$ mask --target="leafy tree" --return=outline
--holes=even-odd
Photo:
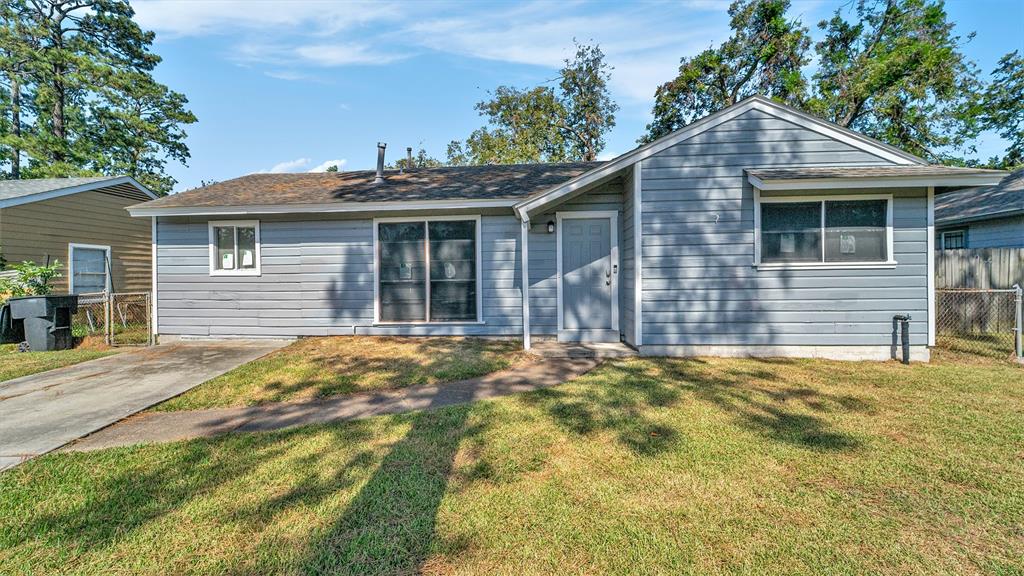
[[[168,192],[174,182],[164,171],[167,160],[184,162],[189,156],[183,127],[196,119],[186,108],[187,99],[152,79],[152,71],[161,59],[150,51],[154,34],[140,29],[132,19],[134,12],[126,0],[7,0],[1,13],[4,27],[0,28],[0,70],[8,80],[7,92],[13,96],[12,85],[31,93],[31,128],[17,136],[18,122],[7,122],[3,143],[29,156],[28,168],[12,165],[12,176],[64,176],[80,174],[129,174],[159,192]],[[9,163],[14,161],[13,149],[7,154]],[[16,116],[5,109],[4,119]]]
[[[747,97],[757,94],[792,103],[796,102],[805,89],[801,68],[808,62],[807,53],[810,43],[807,29],[797,21],[786,19],[785,14],[790,5],[789,0],[740,0],[732,3],[728,10],[733,35],[718,47],[712,47],[691,58],[682,58],[677,77],[658,87],[655,94],[654,119],[647,127],[649,133],[640,141],[651,142],[704,116],[729,106]]]
[[[327,167],[325,171],[326,172],[331,172],[335,173],[339,171],[338,166],[336,165],[332,165],[328,167]]]
[[[474,131],[464,142],[454,141],[448,147],[448,164],[497,164],[564,161],[569,160],[595,160],[605,145],[604,135],[615,125],[615,113],[619,108],[611,99],[607,86],[611,69],[604,61],[604,56],[599,47],[577,44],[574,59],[566,61],[560,73],[557,87],[541,86],[523,89],[500,85],[489,100],[478,103],[475,108],[488,119],[488,125]]]
[[[991,159],[990,163],[996,167],[1008,169],[1024,166],[1024,57],[1015,51],[1002,57],[992,75],[994,80],[987,86],[981,99],[980,114],[983,128],[996,131],[1000,136],[1009,141],[1009,146],[1004,157]]]
[[[975,68],[960,51],[961,39],[954,34],[941,0],[858,0],[854,9],[856,22],[847,21],[839,8],[832,18],[819,24],[826,35],[815,47],[820,65],[812,77],[813,92],[802,107],[815,114],[931,160],[946,159],[943,149],[962,148],[977,131],[968,108],[978,88]]]

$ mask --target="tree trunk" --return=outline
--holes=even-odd
[[[52,151],[51,157],[54,162],[61,162],[65,160],[66,135],[65,120],[64,116],[65,108],[65,90],[63,74],[63,69],[56,63],[53,67],[53,79],[54,101],[52,107],[52,134],[59,142],[58,146]]]
[[[12,132],[15,137],[15,143],[12,148],[11,165],[11,175],[12,179],[20,179],[20,138],[21,134],[20,115],[20,101],[21,95],[19,78],[13,73],[11,79],[12,109]]]

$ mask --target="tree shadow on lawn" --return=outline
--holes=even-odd
[[[471,407],[459,407],[416,413],[411,418],[411,426],[404,438],[392,445],[372,475],[348,505],[343,515],[329,527],[311,538],[307,556],[301,569],[305,573],[325,574],[416,574],[429,555],[434,541],[437,512],[452,476],[456,454],[463,439],[471,438],[483,432],[484,424],[466,426]]]
[[[743,362],[758,364],[758,368],[721,368],[699,359],[666,359],[658,362],[658,367],[664,378],[676,383],[702,401],[710,403],[735,416],[741,425],[771,439],[809,449],[821,451],[844,451],[860,447],[860,441],[851,435],[833,430],[827,415],[846,412],[866,412],[872,409],[870,403],[853,395],[832,393],[799,382],[795,383],[780,374],[799,369],[799,362],[788,359],[747,359]]]
[[[599,368],[591,377],[601,379],[598,384],[584,388],[560,387],[541,390],[522,397],[525,402],[542,408],[563,429],[574,434],[587,435],[602,431],[613,431],[620,443],[638,455],[651,456],[678,446],[680,431],[652,417],[651,409],[677,405],[687,392],[697,400],[709,403],[734,416],[741,425],[771,439],[809,449],[825,451],[841,451],[857,448],[861,443],[851,435],[834,430],[828,416],[833,413],[870,411],[871,406],[856,396],[832,393],[801,383],[791,382],[779,374],[793,368],[790,361],[779,359],[745,360],[758,363],[752,368],[721,367],[699,359],[658,359],[641,361],[612,361]]]
[[[507,367],[517,359],[510,355],[520,347],[514,342],[509,342],[469,338],[339,337],[348,339],[355,338],[363,340],[364,347],[359,343],[348,342],[340,349],[324,349],[308,343],[302,355],[301,364],[292,366],[294,378],[271,378],[261,386],[257,404],[262,404],[304,398],[318,398],[381,389],[392,389],[425,384],[450,382],[480,376]],[[290,368],[274,366],[281,358],[268,357],[249,368],[256,379],[269,365],[271,373]],[[396,355],[382,355],[381,344],[386,348],[398,346]]]
[[[271,434],[231,435],[223,438],[183,442],[156,451],[146,446],[108,451],[97,460],[97,454],[56,454],[43,459],[71,459],[59,469],[61,474],[72,472],[82,475],[81,481],[71,480],[73,493],[64,495],[61,500],[81,498],[80,504],[64,507],[47,506],[46,510],[14,525],[21,528],[11,533],[12,543],[44,537],[50,546],[75,550],[76,557],[107,546],[186,504],[193,499],[205,496],[231,482],[254,474],[260,466],[286,456],[296,442],[310,433],[306,428]],[[334,443],[354,443],[366,441],[370,436],[366,426],[356,423],[331,430]],[[120,466],[113,462],[108,465],[118,472],[108,475],[90,473],[92,467],[104,467],[104,459],[134,460],[134,450],[148,456],[134,465]],[[38,494],[38,500],[53,498],[53,493]],[[85,466],[77,467],[75,460],[81,460]]]

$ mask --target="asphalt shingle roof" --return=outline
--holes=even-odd
[[[252,174],[165,197],[146,203],[145,208],[160,208],[308,204],[476,199],[520,199],[562,183],[602,164],[598,162],[468,166],[412,169],[403,173],[396,170],[385,171],[385,181],[374,185],[375,170],[327,173]]]
[[[917,177],[982,174],[1000,174],[1000,171],[958,167],[908,165],[904,166],[846,167],[814,167],[792,168],[748,169],[748,174],[763,180],[778,180],[832,178],[874,178],[897,177]]]
[[[1010,174],[995,186],[971,188],[935,196],[935,215],[937,223],[946,223],[1012,215],[1018,213],[1024,213],[1024,168]]]
[[[42,179],[6,180],[0,181],[0,200],[7,200],[88,184],[113,179],[110,177],[103,176],[99,177],[46,178]]]

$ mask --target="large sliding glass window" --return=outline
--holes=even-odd
[[[385,322],[464,322],[477,320],[477,222],[473,220],[431,220],[411,222],[378,222],[378,274],[379,320]]]
[[[884,199],[792,201],[762,201],[760,208],[760,262],[768,264],[888,263],[892,256],[889,252],[889,199]]]

